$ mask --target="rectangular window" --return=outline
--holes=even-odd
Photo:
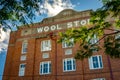
[[[22,55],[20,59],[22,61],[26,60],[26,55]]]
[[[75,71],[76,70],[76,66],[75,59],[71,58],[66,58],[68,59],[64,59],[63,62],[63,70],[66,71]]]
[[[98,55],[94,56],[91,56],[89,59],[89,65],[90,69],[99,69],[103,68],[102,56]]]
[[[65,48],[73,47],[74,43],[74,39],[73,38],[71,39],[67,42],[68,41],[63,41],[62,43],[62,47]]]
[[[90,79],[93,80],[105,80],[105,78],[97,78],[95,79]]]
[[[115,39],[120,39],[120,33],[119,33],[115,35]]]
[[[49,53],[43,53],[42,56],[42,58],[49,58]]]
[[[51,50],[51,40],[45,40],[41,42],[41,51],[47,51]]]
[[[72,54],[72,49],[66,49],[65,51],[65,55],[69,55]]]
[[[26,64],[20,64],[19,69],[19,76],[24,76],[25,72],[25,68]]]
[[[88,37],[88,41],[90,39],[89,43],[92,44],[99,44],[97,43],[99,39],[97,35],[98,34],[94,34],[92,38]]]
[[[40,65],[40,72],[41,76],[43,74],[50,74],[51,72],[51,62],[49,61],[45,62],[41,62]]]
[[[26,53],[27,51],[28,43],[27,42],[23,42],[22,45],[22,53]]]

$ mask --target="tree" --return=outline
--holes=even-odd
[[[90,57],[93,53],[95,51],[99,51],[97,50],[103,49],[105,52],[105,54],[109,55],[113,58],[120,58],[120,0],[103,0],[103,2],[104,2],[104,3],[103,7],[100,8],[95,11],[94,10],[91,14],[91,17],[90,22],[91,20],[91,25],[84,26],[76,29],[72,29],[68,30],[64,33],[60,33],[61,38],[60,38],[59,42],[65,41],[69,43],[69,39],[74,38],[74,41],[75,43],[78,42],[80,43],[80,47],[75,56],[76,59],[82,59]],[[98,44],[103,40],[104,40],[104,48],[102,45],[102,47]],[[107,19],[111,19],[115,22],[109,22],[111,21]],[[68,39],[67,41],[64,39]],[[105,3],[104,1],[108,1],[106,2]],[[107,30],[107,34],[106,32]]]
[[[20,25],[32,23],[33,18],[35,18],[36,14],[40,14],[40,5],[42,1],[40,0],[0,0],[0,24],[5,32],[7,28],[8,30],[8,28],[12,30],[13,26],[16,26],[14,27],[19,28],[18,25]]]

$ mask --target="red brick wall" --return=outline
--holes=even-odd
[[[21,36],[21,30],[23,29],[21,29],[16,32],[12,33],[11,34],[9,44],[6,61],[4,73],[3,78],[3,80],[56,80],[56,76],[58,76],[57,77],[57,80],[88,80],[98,78],[104,78],[107,80],[112,80],[111,77],[112,74],[114,79],[115,80],[120,80],[120,59],[110,59],[110,63],[109,65],[109,60],[107,55],[104,54],[104,50],[103,52],[102,50],[98,52],[93,54],[94,55],[102,55],[103,65],[103,69],[90,70],[89,67],[88,59],[82,60],[84,61],[76,60],[76,71],[67,72],[63,72],[63,59],[68,58],[73,58],[79,46],[78,42],[72,49],[72,55],[65,55],[64,51],[67,49],[63,48],[62,47],[61,43],[57,43],[57,47],[56,45],[56,41],[51,39],[52,40],[52,50],[50,51],[45,51],[49,53],[49,58],[45,59],[42,58],[43,51],[42,53],[41,50],[41,45],[40,47],[41,41],[50,39],[51,38],[35,38],[35,36],[43,35],[43,33],[39,34],[34,34],[26,36]],[[41,75],[39,74],[40,66],[40,62],[42,62],[43,61],[51,61],[52,69],[52,70],[51,74],[45,75]],[[26,39],[28,42],[28,52],[26,53],[27,59],[24,61],[20,61],[20,58],[22,54],[21,52],[22,46],[22,42]],[[19,69],[19,65],[22,63],[26,63],[25,74],[25,76],[21,77],[18,76]],[[103,41],[102,42],[101,40],[100,45],[103,46]],[[110,70],[110,65],[111,67],[112,73]],[[56,75],[56,69],[58,74]],[[56,64],[57,65],[57,69],[56,68]],[[74,20],[69,20],[72,21]],[[58,30],[57,32],[59,32]],[[47,32],[46,34],[48,34]],[[57,51],[57,55],[56,54]],[[57,57],[57,60],[56,58]]]

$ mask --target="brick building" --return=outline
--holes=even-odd
[[[58,31],[59,32],[63,32],[68,29],[71,28],[75,28],[91,24],[89,23],[90,13],[93,10],[88,10],[79,12],[69,9],[65,10],[64,10],[57,15],[56,16],[44,19],[42,22],[34,24],[35,25],[30,25],[30,27],[24,27],[26,26],[21,27],[18,31],[12,32],[11,31],[9,43],[8,50],[5,67],[3,78],[3,80],[120,80],[120,60],[118,59],[112,59],[108,56],[104,54],[104,51],[102,51],[94,52],[93,56],[92,56],[88,59],[84,59],[83,61],[74,59],[74,56],[79,46],[78,44],[68,45],[65,42],[61,43],[57,43],[57,39],[59,39]],[[103,40],[99,43],[102,47],[103,45]]]

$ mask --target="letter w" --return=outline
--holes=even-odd
[[[37,28],[38,33],[44,32],[43,31],[43,27],[39,28]]]

